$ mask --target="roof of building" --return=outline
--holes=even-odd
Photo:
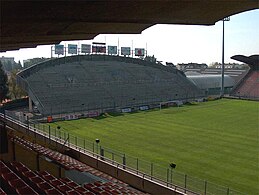
[[[151,26],[157,24],[185,24],[212,25],[216,22],[228,16],[253,9],[259,8],[259,0],[250,0],[242,1],[238,0],[224,1],[207,0],[185,1],[181,0],[141,1],[135,0],[117,1],[113,0],[95,1],[72,0],[54,1],[39,1],[35,0],[23,1],[18,0],[14,1],[9,1],[5,0],[1,2],[1,18],[0,51],[7,51],[22,48],[35,47],[42,44],[56,44],[65,40],[81,40],[92,39],[97,35],[103,33],[138,33]]]
[[[247,64],[251,67],[255,66],[259,66],[259,55],[243,56],[245,55],[234,55],[236,56],[232,56],[231,59],[233,59]]]
[[[218,88],[222,87],[221,86],[221,82],[222,76],[220,75],[207,75],[201,74],[199,75],[187,75],[187,78],[191,80],[195,85],[201,89]],[[227,75],[224,75],[224,81],[225,79],[224,86],[225,87],[233,87],[235,83],[234,79]]]

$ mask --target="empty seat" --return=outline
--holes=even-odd
[[[41,176],[44,175],[51,175],[46,171],[39,171],[37,172],[39,176],[40,174]]]
[[[31,195],[29,194],[33,195],[31,194],[36,195],[39,194],[31,188],[32,187],[26,186],[21,188],[16,189],[16,193],[19,195]]]
[[[60,185],[56,186],[57,188],[58,189],[62,192],[66,193],[68,191],[72,190],[72,188],[65,185]]]
[[[33,183],[38,184],[36,183],[41,183],[45,182],[43,179],[38,176],[34,176],[36,177],[30,177],[29,180]]]
[[[9,168],[7,167],[3,167],[5,166],[1,167],[0,168],[0,174],[8,173],[11,172]]]
[[[27,172],[22,172],[23,177],[28,178],[36,177],[37,175],[37,174],[31,171],[25,171]]]
[[[43,183],[38,183],[37,185],[41,192],[43,192],[43,193],[47,190],[49,190],[53,188],[53,186],[52,186],[46,182],[41,182]]]
[[[60,185],[64,185],[64,183],[57,179],[53,180],[48,181],[51,183],[49,184],[51,184],[55,187]]]
[[[41,177],[45,179],[47,181],[56,180],[56,176],[55,178],[54,176],[49,174],[50,175],[41,175]]]
[[[65,183],[73,181],[66,177],[64,178],[60,178],[61,181]]]
[[[7,172],[9,173],[3,173],[2,176],[3,179],[8,182],[9,181],[16,179],[18,179],[18,176],[12,172]]]
[[[69,190],[71,191],[67,191],[66,194],[69,195],[81,195],[81,193],[74,190]]]
[[[7,195],[4,190],[0,187],[0,195]]]
[[[48,189],[44,191],[45,194],[50,195],[54,195],[63,194],[61,192],[54,188],[50,189]]]
[[[65,184],[71,187],[74,188],[75,188],[79,185],[78,184],[72,181],[68,182]]]
[[[26,186],[26,184],[22,179],[18,178],[16,179],[14,179],[10,181],[8,181],[9,185],[14,188],[20,188]]]

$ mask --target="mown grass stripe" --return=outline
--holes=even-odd
[[[100,119],[85,119],[73,121],[65,121],[52,124],[54,128],[59,125],[69,133],[92,140],[99,138],[103,147],[109,147],[127,154],[127,156],[134,156],[146,160],[141,163],[141,169],[149,171],[150,167],[149,161],[155,163],[154,172],[159,173],[160,177],[166,177],[166,169],[171,162],[175,162],[177,166],[175,171],[183,172],[187,174],[190,180],[195,177],[200,178],[202,181],[207,180],[211,183],[215,183],[221,185],[249,194],[258,194],[259,186],[257,182],[259,178],[258,159],[258,146],[259,118],[258,114],[259,106],[258,102],[234,100],[223,99],[221,100],[202,103],[195,105],[169,108],[160,110],[155,110],[126,114],[115,116],[108,115]],[[193,189],[202,184],[197,179],[192,185]],[[177,182],[182,183],[184,178],[179,173]],[[135,164],[136,158],[128,159],[128,163]],[[197,186],[193,186],[195,182]]]

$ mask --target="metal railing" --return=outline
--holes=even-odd
[[[194,177],[185,174],[168,167],[163,167],[159,165],[144,160],[136,157],[131,156],[121,152],[104,147],[94,141],[79,137],[73,135],[66,131],[61,130],[57,128],[54,128],[47,124],[39,123],[36,121],[26,121],[26,117],[22,119],[8,112],[5,117],[14,122],[21,125],[25,126],[30,130],[41,134],[50,139],[58,141],[69,147],[76,149],[76,150],[96,156],[108,163],[115,165],[147,179],[153,180],[161,184],[179,191],[189,194],[197,194],[212,195],[216,194],[223,195],[243,195],[244,193],[239,192],[223,186],[219,185]],[[5,115],[1,114],[2,118]]]

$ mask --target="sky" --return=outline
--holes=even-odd
[[[165,64],[165,62],[171,62],[175,64],[182,63],[190,63],[190,62],[210,64],[214,62],[222,62],[222,33],[223,25],[221,20],[214,25],[209,26],[195,25],[175,25],[157,24],[145,30],[140,34],[101,34],[97,36],[92,40],[66,41],[61,42],[61,44],[67,44],[71,43],[76,44],[90,44],[93,42],[106,42],[106,45],[116,45],[120,47],[124,47],[143,48],[147,49],[147,55],[154,55],[157,59]],[[232,63],[238,61],[231,60],[230,57],[237,54],[249,56],[255,54],[259,54],[259,9],[241,13],[230,17],[230,21],[225,22],[225,63]],[[0,53],[0,56],[11,57],[15,57],[16,62],[28,59],[36,57],[51,57],[51,45],[46,45],[44,46],[38,46],[37,48],[23,49]]]

